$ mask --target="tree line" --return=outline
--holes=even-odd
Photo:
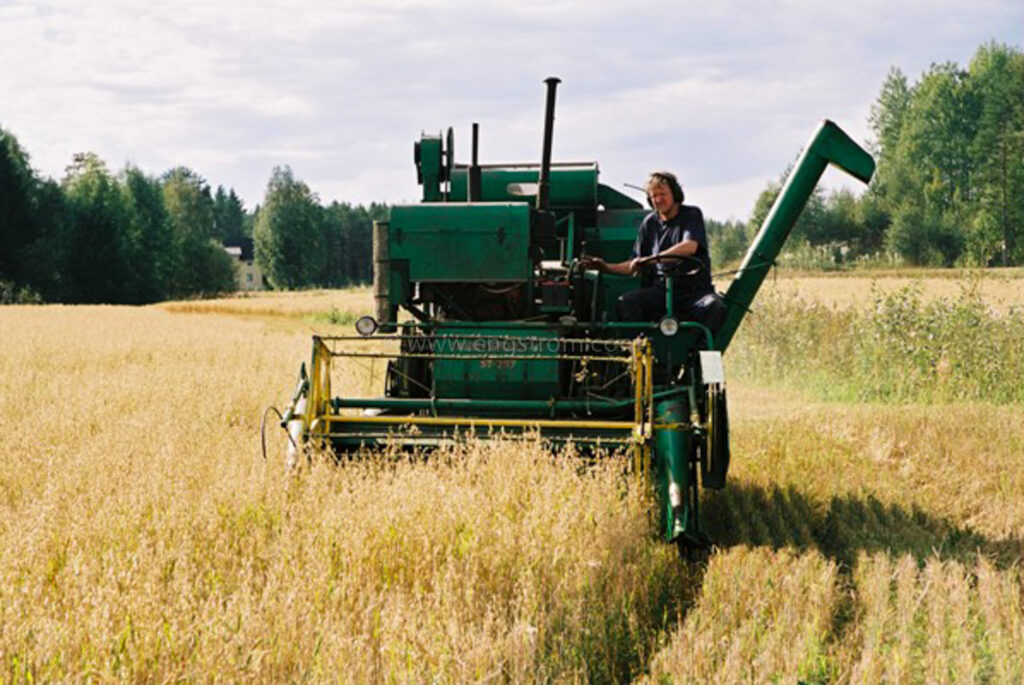
[[[93,153],[76,154],[59,183],[35,174],[24,151],[12,135],[0,129],[0,289],[5,300],[92,303],[144,304],[169,298],[228,291],[235,288],[234,267],[220,241],[243,235],[246,216],[237,194],[219,187],[214,196],[201,176],[184,167],[173,168],[157,179],[130,165],[116,175]]]
[[[868,145],[877,162],[877,171],[867,190],[858,197],[846,189],[824,193],[818,188],[804,210],[780,259],[811,267],[856,262],[897,262],[926,266],[1003,266],[1024,264],[1024,56],[1019,48],[991,42],[977,49],[966,70],[951,62],[933,65],[912,85],[897,66],[890,69],[868,119],[874,136]],[[788,171],[761,192],[748,222],[709,222],[708,231],[716,261],[726,264],[740,258],[779,193]]]
[[[334,201],[325,207],[305,183],[295,178],[289,167],[274,168],[268,184],[264,200],[254,224],[254,242],[256,259],[271,285],[282,290],[310,287],[338,287],[371,281],[373,276],[372,251],[372,221],[387,219],[388,209],[386,204],[372,203],[367,207]]]
[[[175,167],[157,178],[129,165],[116,175],[93,153],[76,154],[60,182],[39,176],[30,165],[29,157],[13,135],[0,128],[0,302],[45,302],[139,304],[235,291],[235,265],[223,245],[238,245],[256,233],[257,259],[274,288],[335,287],[372,280],[371,245],[372,220],[386,215],[386,206],[373,204],[368,208],[335,202],[325,207],[287,168],[274,170],[262,207],[247,212],[235,191],[219,185],[215,191],[193,169]]]
[[[115,175],[94,153],[76,155],[60,182],[36,175],[16,137],[0,128],[0,302],[23,301],[138,304],[235,290],[234,266],[222,245],[252,238],[257,262],[273,288],[338,287],[372,280],[372,221],[387,217],[387,205],[374,203],[367,207],[336,202],[326,205],[287,167],[274,168],[261,205],[248,213],[234,191],[218,186],[215,192],[197,172],[179,166],[156,178],[131,165]],[[869,147],[877,162],[877,171],[865,193],[814,191],[780,260],[811,268],[861,262],[983,266],[1024,264],[1024,55],[1018,48],[993,42],[979,47],[965,70],[951,62],[933,65],[913,84],[897,66],[890,71],[871,110]],[[717,264],[727,264],[740,258],[775,200],[787,172],[762,191],[747,222],[708,220],[708,232]]]

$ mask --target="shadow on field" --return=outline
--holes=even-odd
[[[859,553],[886,551],[896,556],[911,554],[920,563],[934,556],[941,559],[972,563],[980,553],[1002,569],[1024,558],[1024,539],[992,539],[947,519],[934,516],[916,507],[907,508],[894,504],[885,504],[873,496],[861,497],[852,496],[834,497],[826,504],[811,499],[792,486],[767,488],[745,485],[730,485],[723,491],[709,496],[702,502],[708,531],[717,546],[728,547],[741,544],[779,548],[814,549],[847,566],[853,565]]]

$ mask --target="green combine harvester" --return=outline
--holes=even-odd
[[[699,510],[699,488],[724,488],[730,459],[725,379],[722,357],[822,173],[830,162],[866,183],[874,171],[874,160],[833,123],[825,119],[810,139],[722,299],[724,318],[717,330],[673,316],[671,276],[667,280],[667,315],[659,321],[618,321],[614,315],[617,296],[637,286],[637,279],[582,269],[580,257],[593,254],[613,263],[627,259],[647,208],[600,182],[597,163],[551,163],[555,94],[559,79],[549,78],[542,158],[539,164],[478,164],[478,129],[474,123],[470,164],[455,163],[453,130],[443,136],[423,135],[414,147],[415,169],[423,193],[420,204],[393,207],[388,221],[373,226],[375,316],[359,319],[356,336],[314,336],[310,369],[303,364],[296,392],[280,424],[289,432],[288,463],[292,468],[313,448],[338,455],[385,445],[426,448],[465,438],[539,436],[554,447],[570,442],[591,453],[628,452],[633,475],[648,485],[665,540],[685,550],[706,544]],[[363,365],[383,388],[366,393],[359,383],[332,381],[332,366],[338,357]]]

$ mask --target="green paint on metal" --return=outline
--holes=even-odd
[[[540,165],[525,165],[481,166],[481,202],[535,201]],[[596,163],[574,165],[554,164],[551,172],[549,200],[552,208],[569,208],[578,207],[592,209],[597,205],[597,180],[598,172]],[[460,166],[453,169],[449,199],[453,202],[465,202],[467,198],[467,167]]]
[[[465,355],[466,359],[435,359],[433,363],[434,389],[437,398],[498,399],[513,397],[526,400],[545,400],[559,396],[559,362],[555,357],[559,352],[558,334],[556,330],[487,329],[485,336],[473,337],[473,331],[460,328],[456,331],[440,327],[433,342],[435,355]],[[536,361],[520,359],[524,356],[535,356],[544,358]],[[501,355],[521,357],[517,359],[492,358]]]
[[[525,281],[531,278],[533,264],[530,254],[530,206],[524,203],[499,203],[460,205],[443,203],[392,207],[389,229],[389,254],[392,262],[406,260],[408,264],[407,279],[413,282],[472,282]]]
[[[728,309],[724,323],[716,336],[716,348],[722,352],[726,349],[757,293],[768,271],[773,264],[826,167],[830,162],[867,184],[873,174],[875,165],[873,158],[831,121],[824,119],[808,143],[761,227],[746,255],[736,276],[726,294]]]
[[[595,227],[587,227],[583,233],[586,254],[600,257],[610,262],[619,262],[628,259],[636,239],[639,225],[646,213],[641,210],[615,210],[611,212],[602,212],[598,214],[599,225]]]
[[[441,190],[442,176],[442,142],[440,136],[423,135],[416,148],[417,170],[419,181],[422,185],[422,198],[424,202],[437,202],[443,199]]]
[[[607,210],[620,209],[642,209],[642,205],[632,198],[610,187],[603,184],[598,184],[598,195],[597,202]]]
[[[674,277],[668,274],[665,279],[665,297],[666,317],[674,317],[674,289],[673,285]]]
[[[656,404],[656,422],[670,427],[655,430],[655,472],[657,480],[657,492],[663,515],[665,539],[670,542],[676,541],[682,534],[695,539],[695,524],[692,520],[689,503],[691,483],[689,478],[688,447],[689,436],[685,426],[687,415],[684,402],[678,399],[670,399]]]
[[[467,416],[486,412],[491,415],[521,414],[526,411],[529,416],[536,418],[547,417],[558,417],[582,413],[587,416],[602,416],[620,413],[633,407],[635,403],[634,398],[613,400],[609,399],[575,400],[571,399],[544,400],[447,398],[427,399],[383,397],[375,398],[343,398],[337,397],[332,399],[332,407],[336,410],[347,408],[367,408],[392,410],[404,412],[433,411],[443,414]],[[686,394],[689,386],[682,386],[654,393],[654,399],[659,400]]]

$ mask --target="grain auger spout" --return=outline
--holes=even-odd
[[[827,166],[831,163],[865,183],[869,182],[876,166],[872,157],[835,124],[827,119],[822,121],[806,146],[748,250],[736,276],[726,293],[727,313],[723,324],[715,336],[717,350],[724,352],[749,308],[769,270],[773,265],[800,214]]]

